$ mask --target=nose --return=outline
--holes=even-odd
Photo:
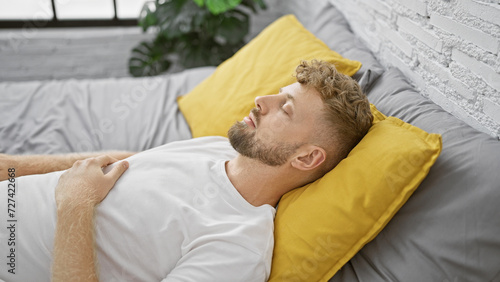
[[[265,96],[259,96],[255,98],[255,104],[257,108],[260,112],[263,115],[267,113],[271,110],[273,102],[273,99],[275,95],[269,95]]]
[[[255,104],[257,108],[260,112],[262,114],[264,114],[267,110],[267,106],[265,102],[265,96],[259,96],[255,98]]]

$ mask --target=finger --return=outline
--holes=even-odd
[[[111,171],[106,174],[106,177],[113,181],[114,184],[122,174],[128,169],[129,165],[130,164],[126,161],[122,161],[114,166]]]
[[[119,160],[115,158],[108,155],[102,155],[95,158],[99,165],[102,167],[106,166]]]

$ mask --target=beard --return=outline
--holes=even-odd
[[[269,166],[279,166],[285,164],[290,157],[291,157],[302,144],[290,144],[283,142],[276,142],[272,144],[256,137],[256,130],[249,130],[249,126],[245,122],[241,121],[242,122],[237,122],[228,130],[228,137],[231,145],[237,152],[246,157],[257,160]],[[260,114],[256,109],[251,110],[256,119],[256,123],[258,123],[260,118]]]

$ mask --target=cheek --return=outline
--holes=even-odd
[[[256,137],[258,140],[263,141],[265,142],[273,139],[273,130],[269,128],[262,128],[257,132]]]
[[[281,134],[285,131],[286,127],[286,125],[282,118],[281,118],[277,116],[274,116],[269,119],[270,124],[270,129],[277,133],[277,134]]]
[[[284,138],[289,139],[291,138],[290,133],[294,126],[287,119],[288,117],[280,115],[267,116],[261,120],[260,125],[258,128],[256,138],[261,141],[266,142],[283,141]]]

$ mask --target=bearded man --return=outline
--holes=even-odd
[[[368,102],[357,83],[347,76],[338,73],[333,65],[319,61],[301,62],[296,71],[297,82],[281,88],[278,94],[255,98],[255,107],[243,121],[238,122],[228,131],[229,140],[221,137],[206,137],[171,143],[133,155],[124,161],[108,165],[119,160],[109,156],[101,156],[76,162],[70,170],[16,178],[18,202],[24,207],[18,209],[19,225],[17,255],[21,262],[17,275],[9,276],[1,272],[1,278],[10,281],[49,281],[51,277],[56,281],[182,281],[268,281],[273,247],[273,223],[276,205],[282,195],[317,179],[337,165],[361,139],[371,126],[372,118]],[[0,235],[8,237],[5,229]]]

